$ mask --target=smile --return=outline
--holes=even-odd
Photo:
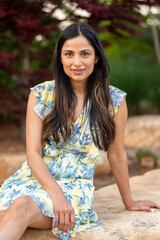
[[[85,71],[85,69],[70,69],[77,75],[79,75]]]

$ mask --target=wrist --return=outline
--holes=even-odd
[[[51,186],[47,186],[47,188],[45,190],[50,196],[51,197],[56,195],[62,192],[63,192],[61,188],[58,184],[59,183],[54,184],[56,183],[52,184]]]
[[[123,201],[124,205],[125,205],[126,209],[129,209],[127,210],[131,209],[132,205],[134,204],[134,200],[131,199],[133,198],[126,200],[128,201]]]

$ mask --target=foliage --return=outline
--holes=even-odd
[[[52,59],[52,55],[56,40],[60,32],[56,27],[61,22],[57,19],[52,17],[53,10],[49,13],[44,12],[44,3],[48,1],[24,1],[19,0],[13,1],[8,0],[6,1],[1,1],[0,12],[0,28],[1,32],[0,45],[0,88],[2,89],[2,93],[0,103],[0,112],[10,112],[14,118],[21,118],[25,117],[26,103],[30,86],[32,86],[37,83],[46,79],[52,78],[53,72],[51,65]],[[43,35],[43,41],[38,41],[34,38],[38,35]],[[24,61],[28,60],[28,67],[24,67]],[[61,4],[57,0],[57,5],[55,5],[54,10]],[[28,79],[25,83],[24,79]]]
[[[151,156],[154,160],[155,164],[156,163],[158,159],[156,155],[148,149],[144,150],[140,149],[139,151],[138,149],[136,156],[139,162],[141,161],[142,157]]]
[[[134,35],[138,34],[142,23],[144,23],[146,19],[145,18],[141,13],[140,11],[140,7],[144,5],[149,7],[154,6],[160,6],[160,4],[159,0],[140,0],[142,1],[136,0],[132,1],[128,0],[91,0],[93,1],[87,0],[83,1],[79,0],[68,0],[68,2],[77,4],[76,8],[80,7],[79,8],[87,10],[90,14],[90,17],[86,20],[88,20],[88,24],[94,27],[97,31],[98,32],[109,32],[119,37],[125,38],[130,34],[134,34]],[[105,38],[105,42],[109,42],[106,40]]]
[[[121,89],[123,89],[127,94],[127,102],[129,111],[129,115],[141,114],[152,113],[160,113],[160,97],[159,82],[160,70],[158,65],[156,64],[157,65],[152,64],[152,66],[148,65],[145,65],[145,69],[144,71],[144,67],[135,62],[134,64],[121,62],[119,62],[112,65],[111,66],[111,82],[114,86],[114,84]]]
[[[23,0],[1,0],[0,11],[0,89],[2,92],[0,103],[0,112],[6,113],[9,112],[14,118],[22,118],[25,116],[26,102],[29,90],[29,87],[45,80],[51,79],[53,75],[52,64],[52,55],[56,41],[60,33],[60,29],[65,21],[75,22],[82,21],[89,23],[98,32],[106,32],[110,33],[118,39],[122,38],[125,39],[134,34],[138,34],[142,23],[146,20],[139,11],[139,7],[141,4],[145,4],[149,6],[155,6],[160,5],[159,1],[153,0],[130,1],[128,0],[92,0],[94,1],[87,0],[83,1],[77,0]],[[80,9],[89,11],[89,15],[84,16],[75,10]],[[111,44],[112,39],[106,38],[102,39],[104,46]],[[60,9],[61,15],[57,14]]]
[[[130,115],[136,114],[155,113],[158,111],[160,112],[160,80],[159,82],[160,70],[156,58],[150,29],[144,29],[143,34],[138,37],[133,37],[125,41],[118,39],[116,41],[115,37],[107,35],[106,37],[112,40],[112,45],[108,48],[105,49],[106,55],[110,64],[111,68],[110,79],[111,84],[115,85],[121,89],[127,92],[127,102]]]

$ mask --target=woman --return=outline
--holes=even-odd
[[[7,180],[3,184],[0,191],[0,240],[18,240],[23,234],[27,227],[42,229],[51,229],[58,238],[67,240],[70,236],[74,237],[76,232],[99,225],[97,215],[92,207],[93,201],[93,194],[94,188],[93,183],[94,161],[99,160],[99,154],[98,149],[102,149],[107,150],[107,155],[119,188],[123,203],[128,210],[142,210],[151,211],[151,207],[160,208],[157,204],[150,202],[132,200],[129,184],[127,164],[127,159],[123,144],[124,133],[127,117],[127,109],[125,99],[126,94],[117,88],[110,86],[107,78],[109,67],[101,44],[96,34],[92,28],[85,24],[72,24],[62,32],[57,42],[54,54],[54,59],[55,81],[47,81],[32,88],[29,97],[27,109],[26,126],[26,142],[27,160],[17,172]]]

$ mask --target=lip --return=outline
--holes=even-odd
[[[77,75],[83,74],[82,73],[86,70],[84,69],[70,69]]]

